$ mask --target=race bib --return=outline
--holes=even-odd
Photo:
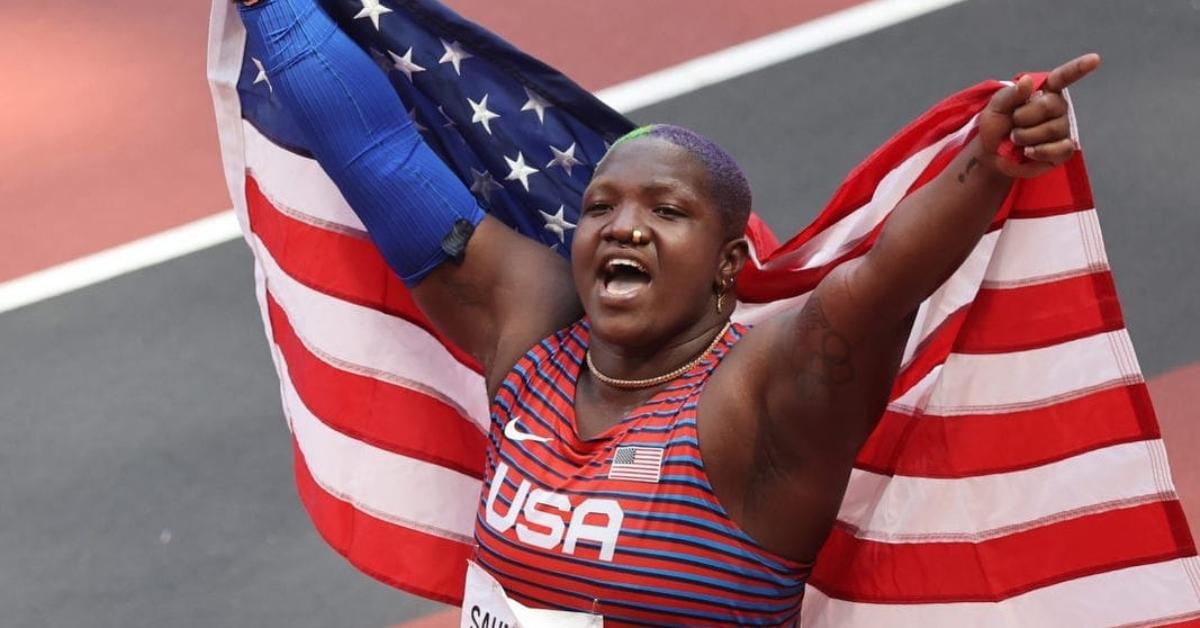
[[[460,628],[602,628],[603,616],[586,613],[529,608],[514,600],[509,599],[500,584],[488,573],[472,561],[468,561]]]

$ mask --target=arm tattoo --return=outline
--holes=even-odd
[[[855,374],[851,358],[851,347],[849,341],[834,329],[827,318],[818,295],[814,294],[801,313],[798,332],[802,344],[800,350],[805,352],[800,365],[800,376],[828,388],[848,383],[854,379]]]
[[[967,176],[971,171],[974,168],[980,164],[979,160],[973,156],[967,163],[963,172],[957,175],[957,179],[959,183],[965,182]]]
[[[849,341],[833,328],[825,314],[819,295],[813,294],[801,311],[795,330],[795,378],[802,404],[824,403],[834,388],[850,383],[855,377]],[[775,421],[764,421],[759,424],[755,436],[756,455],[752,473],[747,475],[744,490],[749,503],[769,503],[774,480],[791,478],[801,460],[797,457],[793,439],[801,436],[796,428],[801,425],[791,416],[775,416]]]

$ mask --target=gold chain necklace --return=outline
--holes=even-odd
[[[690,362],[666,374],[646,379],[619,379],[608,376],[600,372],[594,364],[591,356],[590,349],[586,352],[586,363],[592,376],[606,385],[624,389],[638,389],[652,387],[672,380],[699,364],[702,359],[712,351],[725,335],[731,324],[728,320],[725,325],[706,349]]]

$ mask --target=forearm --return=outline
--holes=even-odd
[[[366,56],[312,0],[272,0],[241,10],[248,37],[248,54],[261,56],[275,96],[300,128],[308,146],[365,226],[390,266],[410,285],[416,284],[448,257],[442,243],[457,223],[477,224],[484,216],[473,197],[423,141],[406,115],[387,79]]]
[[[854,291],[861,298],[870,298],[873,315],[888,320],[898,320],[908,315],[961,265],[983,236],[1011,187],[1012,179],[986,165],[980,140],[976,137],[938,176],[902,201],[893,211],[874,246],[857,269],[855,280],[864,285]]]

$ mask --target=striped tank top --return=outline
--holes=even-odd
[[[475,560],[495,577],[513,599],[533,607],[589,612],[604,615],[606,625],[791,625],[796,622],[810,566],[781,557],[762,548],[732,521],[713,493],[699,451],[696,420],[698,399],[712,371],[747,329],[734,324],[707,356],[596,439],[579,438],[573,411],[576,382],[584,361],[589,335],[587,321],[580,321],[540,342],[519,360],[502,384],[491,406],[491,422],[484,483],[476,526]]]

